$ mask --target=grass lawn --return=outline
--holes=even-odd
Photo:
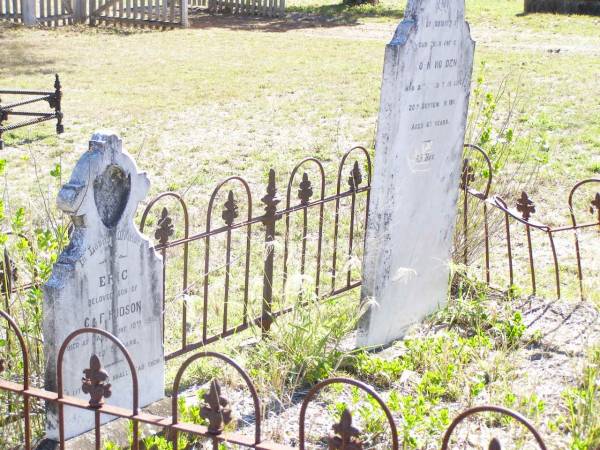
[[[268,166],[287,171],[294,161],[310,154],[331,161],[352,144],[372,145],[376,123],[384,43],[390,38],[403,8],[397,3],[384,2],[376,8],[363,7],[356,13],[343,8],[299,1],[290,3],[290,11],[316,12],[320,15],[294,13],[289,20],[199,19],[197,28],[169,32],[81,28],[46,29],[0,28],[0,86],[27,88],[49,88],[55,71],[62,76],[66,133],[57,138],[48,124],[6,134],[9,190],[38,191],[31,176],[22,184],[24,170],[30,173],[32,156],[38,162],[43,185],[50,167],[61,160],[67,174],[94,129],[109,128],[121,135],[127,148],[138,157],[139,164],[150,173],[154,191],[187,188],[192,181],[205,193],[222,176],[242,173],[252,181],[261,181]],[[600,51],[599,18],[545,15],[522,16],[520,1],[467,1],[473,36],[478,41],[474,79],[485,71],[486,82],[492,91],[506,76],[512,91],[518,90],[523,107],[519,114],[521,134],[548,152],[545,164],[548,192],[556,193],[556,179],[562,186],[600,172],[600,82]],[[541,199],[558,208],[563,197],[549,194]]]
[[[270,166],[276,169],[281,190],[294,163],[310,155],[325,160],[329,181],[327,193],[333,193],[333,176],[341,153],[354,145],[373,146],[377,118],[384,47],[403,13],[403,4],[384,1],[375,7],[365,6],[353,9],[331,3],[298,0],[290,4],[287,19],[265,19],[212,16],[195,16],[190,29],[166,31],[79,27],[40,30],[0,25],[0,86],[37,89],[51,87],[53,73],[60,73],[64,89],[65,134],[57,137],[50,123],[5,134],[7,167],[5,189],[8,207],[26,206],[30,211],[46,211],[40,192],[51,205],[60,182],[50,176],[50,170],[60,163],[66,176],[95,130],[109,128],[118,133],[152,181],[151,194],[169,189],[184,192],[192,208],[193,228],[202,227],[207,197],[217,182],[229,175],[242,175],[250,181],[259,199]],[[600,39],[598,18],[544,14],[522,15],[522,3],[511,0],[492,1],[467,0],[467,13],[477,45],[473,80],[483,77],[485,89],[495,92],[503,81],[507,87],[499,107],[498,121],[509,99],[519,101],[512,118],[516,138],[512,153],[540,165],[540,176],[529,192],[537,205],[536,219],[554,226],[568,224],[567,190],[578,180],[600,175]]]

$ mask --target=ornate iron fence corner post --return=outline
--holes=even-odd
[[[468,192],[470,185],[475,179],[474,170],[469,159],[465,158],[463,161],[463,165],[461,179],[460,187],[463,194],[463,236],[464,242],[463,257],[463,261],[466,267],[468,264],[468,251],[469,247],[468,242]]]
[[[62,134],[64,131],[64,126],[62,123],[63,115],[61,106],[62,98],[62,94],[60,80],[58,74],[55,74],[55,81],[54,86],[55,90],[53,99],[54,101],[54,106],[51,105],[55,110],[57,120],[56,129],[57,134]]]
[[[8,120],[8,112],[2,108],[1,104],[0,103],[0,150],[4,149],[4,143],[2,139],[3,130],[2,125],[2,123]],[[1,103],[1,98],[0,101]]]
[[[14,130],[20,128],[37,124],[46,121],[57,119],[56,130],[57,134],[64,133],[64,127],[62,123],[63,115],[61,108],[62,91],[58,74],[55,74],[54,91],[16,90],[12,89],[8,90],[0,90],[0,95],[33,96],[29,98],[21,98],[15,101],[0,106],[0,149],[3,148],[2,136],[4,132]],[[55,110],[52,112],[24,111],[18,108],[41,102],[47,102],[50,109]],[[3,125],[3,122],[8,121],[11,116],[28,118],[12,124]]]
[[[265,214],[263,217],[262,222],[265,227],[265,253],[264,264],[263,287],[262,317],[261,322],[261,328],[263,332],[268,332],[273,321],[272,314],[273,290],[273,275],[275,227],[276,222],[279,218],[277,212],[277,206],[281,200],[277,192],[275,181],[275,170],[270,168],[266,195],[262,197],[261,201],[265,204]]]
[[[157,239],[161,248],[162,266],[163,285],[162,286],[162,307],[163,311],[162,328],[163,340],[164,342],[165,328],[166,291],[166,268],[167,254],[166,252],[169,239],[174,233],[174,227],[167,208],[163,207],[160,218],[157,224],[157,228],[155,231],[155,239]]]

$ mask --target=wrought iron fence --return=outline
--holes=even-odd
[[[265,194],[254,196],[249,182],[235,175],[218,184],[210,195],[201,230],[192,229],[200,209],[177,192],[164,192],[151,199],[141,216],[139,229],[144,233],[153,225],[157,251],[163,255],[164,282],[163,289],[164,311],[171,331],[165,338],[166,358],[171,359],[256,326],[267,333],[274,319],[313,301],[347,293],[361,286],[361,262],[371,183],[371,159],[363,147],[355,147],[344,154],[338,165],[333,189],[328,186],[324,165],[315,158],[304,159],[293,168],[282,196],[277,189],[275,171],[269,171]],[[594,289],[585,282],[599,283],[594,259],[599,257],[597,241],[600,236],[600,191],[600,179],[587,179],[576,184],[567,197],[569,225],[552,227],[533,220],[537,208],[525,192],[511,208],[501,196],[492,194],[495,176],[490,157],[479,147],[466,144],[464,165],[460,185],[463,194],[458,234],[463,240],[459,258],[468,266],[480,269],[485,282],[502,288],[530,284],[532,294],[542,293],[561,297],[566,286],[583,298]],[[8,299],[11,295],[36,286],[22,277],[19,284],[15,280],[15,266],[6,250],[1,268],[0,286],[5,294],[5,310],[11,314]]]
[[[164,192],[150,201],[141,216],[140,231],[154,226],[155,247],[163,256],[165,312],[174,306],[178,315],[164,314],[179,321],[177,342],[165,358],[172,359],[257,325],[267,334],[274,319],[308,303],[311,299],[322,299],[351,291],[361,285],[360,270],[348,261],[361,258],[371,182],[371,163],[369,153],[361,146],[346,152],[338,164],[336,181],[332,193],[328,192],[324,165],[315,158],[307,158],[295,166],[288,179],[283,197],[279,194],[274,170],[269,171],[266,192],[260,198],[262,209],[257,215],[251,185],[241,177],[231,177],[217,185],[210,196],[202,231],[193,230],[195,208],[178,192]],[[524,192],[512,209],[501,196],[491,194],[495,175],[490,159],[480,147],[467,145],[461,181],[462,199],[460,223],[465,246],[460,250],[464,264],[481,267],[484,280],[490,284],[515,285],[517,276],[516,264],[524,264],[533,295],[546,280],[538,277],[541,261],[551,269],[554,292],[560,297],[564,284],[561,261],[566,261],[567,270],[575,273],[580,296],[586,296],[586,278],[594,269],[593,254],[585,252],[599,247],[583,243],[600,237],[600,191],[600,179],[588,179],[575,184],[567,199],[570,225],[553,227],[532,220],[537,208]],[[22,381],[0,379],[0,391],[15,393],[23,399],[23,414],[16,420],[23,420],[26,444],[30,446],[29,404],[31,399],[45,400],[61,408],[69,406],[132,420],[135,424],[146,423],[158,426],[171,438],[179,433],[208,437],[215,443],[227,442],[258,449],[285,449],[289,447],[262,441],[260,412],[255,415],[255,433],[251,436],[225,431],[216,418],[229,416],[220,409],[228,407],[215,400],[219,391],[218,383],[213,384],[207,398],[206,418],[208,426],[180,422],[176,408],[180,380],[189,365],[201,358],[216,358],[233,367],[243,379],[252,395],[255,411],[262,410],[252,382],[243,369],[225,355],[204,351],[194,354],[181,364],[173,389],[173,408],[171,418],[139,412],[137,406],[137,384],[134,365],[131,372],[134,393],[131,410],[106,405],[98,395],[89,402],[64,395],[60,381],[57,393],[31,387],[28,348],[17,324],[6,312],[0,311],[17,339],[23,360]],[[344,413],[333,434],[327,437],[329,448],[361,448],[360,438],[352,424],[350,413]],[[299,421],[299,445],[303,446],[307,405],[319,390],[333,383],[350,384],[373,396],[390,419],[385,404],[370,387],[347,378],[321,381],[305,398]],[[541,448],[545,448],[541,437],[520,415],[497,407],[478,407],[460,414],[447,431],[441,448],[448,448],[450,437],[459,422],[474,414],[492,410],[506,415],[525,425]],[[15,283],[13,262],[5,251],[3,266],[2,287],[7,299],[11,294],[36,285]],[[85,328],[76,331],[71,338],[83,333],[99,334],[112,341],[131,364],[129,353],[115,337],[102,330]],[[100,378],[86,375],[87,391],[105,392],[94,382]],[[294,291],[288,288],[296,271],[299,276],[302,289]],[[86,374],[101,370],[99,360],[93,357]],[[473,236],[481,234],[481,260],[472,247],[480,244]],[[394,422],[389,420],[392,446],[397,440]],[[557,237],[572,246],[565,249],[556,245]],[[517,240],[515,224],[522,228],[522,241]],[[471,220],[480,208],[481,222]],[[216,224],[215,216],[217,208],[223,224]],[[201,312],[197,318],[192,315],[197,304]],[[100,429],[97,421],[96,441],[100,443]],[[546,245],[534,245],[541,235]],[[134,425],[134,443],[138,437],[138,425]]]
[[[542,275],[551,275],[552,282],[542,279],[544,289],[553,284],[556,298],[561,298],[562,288],[569,285],[567,278],[570,273],[575,272],[578,294],[583,299],[590,295],[594,288],[586,289],[585,281],[588,277],[592,283],[598,283],[598,241],[600,237],[600,178],[586,179],[575,184],[566,197],[567,213],[571,223],[567,225],[552,226],[535,220],[534,216],[540,210],[524,190],[512,205],[501,196],[492,194],[494,173],[490,158],[480,147],[467,144],[461,179],[462,205],[463,263],[467,266],[481,265],[486,283],[508,288],[517,285],[524,286],[526,282],[522,277],[517,281],[517,273],[528,273],[531,295],[537,295],[540,290],[540,283],[537,275],[542,271]],[[476,254],[471,256],[469,243],[483,246],[483,263]],[[481,221],[474,220],[470,212],[472,204],[481,211]],[[518,259],[527,262],[527,266],[522,265],[517,272]],[[539,234],[545,242],[536,241],[534,233]],[[491,228],[492,214],[500,214],[495,216],[495,226]],[[482,243],[472,236],[478,233],[482,238]],[[497,263],[494,268],[493,260],[495,256]],[[501,269],[506,275],[498,274]],[[545,295],[553,295],[546,290]]]
[[[55,76],[54,91],[1,90],[0,95],[35,96],[31,98],[27,98],[6,104],[2,104],[0,99],[0,150],[4,147],[2,136],[5,132],[45,121],[57,119],[56,130],[58,134],[64,133],[64,127],[62,123],[63,115],[61,108],[61,101],[62,97],[61,86],[58,74]],[[55,110],[52,112],[46,112],[24,111],[18,108],[40,102],[47,102],[50,109]],[[3,126],[2,123],[8,121],[11,116],[30,117],[30,118],[16,123]]]
[[[218,443],[229,443],[244,448],[267,450],[289,450],[295,448],[263,439],[261,402],[251,378],[244,369],[228,356],[213,352],[199,352],[185,360],[177,372],[172,389],[170,417],[143,412],[139,408],[139,391],[144,388],[139,383],[135,361],[117,337],[104,330],[96,328],[81,328],[71,333],[62,344],[58,353],[57,372],[57,393],[32,387],[30,383],[29,356],[25,340],[15,321],[6,312],[0,311],[0,316],[8,322],[10,332],[16,336],[20,349],[22,365],[22,376],[19,382],[0,378],[0,391],[13,393],[20,397],[22,404],[23,446],[27,450],[32,449],[31,400],[39,400],[55,406],[58,412],[59,444],[61,450],[66,448],[65,435],[64,407],[70,407],[92,412],[95,418],[94,433],[95,449],[102,448],[101,414],[131,421],[131,434],[130,445],[133,450],[139,450],[141,441],[141,424],[148,424],[158,428],[171,444],[174,450],[180,449],[178,435],[183,433],[194,438],[205,438],[212,442],[213,449],[219,449]],[[225,427],[233,420],[233,410],[228,401],[222,394],[218,379],[211,379],[209,391],[203,395],[204,404],[199,412],[204,424],[183,422],[179,418],[179,396],[181,379],[192,363],[203,358],[216,359],[222,364],[232,367],[243,380],[252,398],[254,431],[250,433],[225,431]],[[109,340],[129,365],[132,389],[131,408],[114,407],[106,403],[105,399],[122,394],[111,390],[110,375],[103,367],[98,356],[91,354],[89,368],[82,368],[81,391],[89,396],[89,400],[65,395],[63,387],[63,357],[70,343],[76,338],[85,334],[99,335]],[[308,406],[325,387],[336,384],[354,387],[371,397],[381,409],[389,427],[389,443],[393,450],[399,450],[399,442],[396,424],[390,409],[374,389],[362,382],[347,378],[333,378],[322,381],[314,386],[302,400],[298,422],[298,443],[301,450],[306,448],[306,426]],[[333,424],[331,433],[321,437],[330,450],[363,450],[363,434],[353,423],[352,412],[347,406],[341,414],[339,423]],[[542,437],[529,421],[517,413],[500,407],[484,405],[469,409],[458,415],[445,432],[441,448],[447,450],[458,425],[470,416],[483,412],[494,412],[513,419],[524,426],[541,450],[547,450]],[[498,438],[492,438],[489,448],[501,449]],[[4,371],[3,363],[0,367],[0,374]]]
[[[284,197],[279,196],[274,169],[270,170],[265,194],[260,198],[265,210],[258,214],[253,213],[254,201],[249,183],[241,177],[231,177],[218,184],[209,198],[204,231],[192,233],[189,206],[182,196],[174,192],[162,193],[149,202],[141,217],[140,232],[145,231],[149,217],[155,214],[157,226],[154,235],[157,241],[156,250],[162,253],[165,275],[165,286],[176,284],[174,277],[178,277],[180,289],[163,297],[179,301],[181,339],[177,349],[166,355],[170,359],[256,325],[267,333],[274,319],[306,303],[287,298],[292,261],[291,249],[294,233],[292,221],[299,217],[298,249],[295,268],[306,287],[309,272],[312,287],[299,294],[322,298],[338,295],[359,287],[361,283],[360,274],[347,262],[362,252],[371,180],[371,162],[369,154],[363,147],[355,147],[344,154],[339,163],[334,194],[328,195],[323,163],[314,158],[304,159],[294,167],[288,180]],[[222,284],[221,325],[217,330],[210,330],[210,303],[216,289],[212,277],[219,269],[223,272],[219,277]],[[189,335],[189,295],[197,291],[202,302],[201,333],[194,338]],[[230,189],[221,210],[222,226],[215,226],[213,218],[219,193],[234,184],[241,188],[246,214],[240,218],[241,199]],[[201,274],[196,283],[190,282],[191,246],[200,246]],[[237,291],[242,307],[235,320],[231,316],[234,266],[237,262],[239,267]],[[221,258],[216,271],[210,263],[214,257],[213,242],[220,237],[224,238]],[[244,235],[238,245],[242,249],[238,257],[233,258],[232,234],[237,231]],[[256,284],[256,280],[251,280],[251,268],[259,268],[261,290],[250,294],[251,284]],[[318,180],[314,185],[306,169],[310,164]],[[163,206],[166,200],[174,201],[176,213]],[[329,262],[326,273],[330,280],[324,280],[324,259],[327,255]],[[260,314],[252,314],[252,306],[260,301]],[[326,221],[330,225],[329,232],[324,229]],[[330,252],[324,256],[324,243]],[[169,251],[177,255],[174,259],[169,256]],[[278,250],[281,257],[275,266]],[[347,227],[347,232],[341,232],[342,226]],[[173,272],[169,267],[181,267]],[[173,238],[177,231],[179,238]]]

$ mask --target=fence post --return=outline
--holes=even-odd
[[[21,0],[21,9],[22,21],[24,25],[29,26],[36,26],[37,22],[35,11],[35,0]]]
[[[188,14],[188,0],[180,0],[181,4],[181,26],[186,28],[189,27]]]
[[[55,74],[55,81],[54,86],[55,90],[54,95],[54,100],[50,106],[55,109],[56,118],[57,118],[56,130],[57,134],[62,134],[64,131],[64,126],[62,123],[63,116],[61,104],[62,98],[62,94],[60,80],[58,74]]]
[[[86,21],[87,15],[86,4],[86,0],[75,0],[74,11],[74,19],[76,23],[83,23]]]
[[[91,26],[95,26],[96,24],[95,18],[94,17],[94,13],[96,10],[96,0],[89,0],[89,25]]]
[[[273,279],[274,248],[275,228],[276,220],[280,217],[277,217],[277,205],[281,200],[277,193],[275,182],[275,171],[270,168],[266,195],[261,200],[265,205],[265,214],[262,221],[265,227],[265,252],[264,265],[263,288],[262,316],[261,327],[263,334],[269,331],[272,321]]]

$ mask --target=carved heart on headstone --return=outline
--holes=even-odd
[[[101,219],[104,225],[109,228],[113,227],[118,223],[127,204],[129,198],[131,186],[131,178],[119,167],[115,165],[109,165],[103,173],[96,177],[93,184],[95,204]]]

